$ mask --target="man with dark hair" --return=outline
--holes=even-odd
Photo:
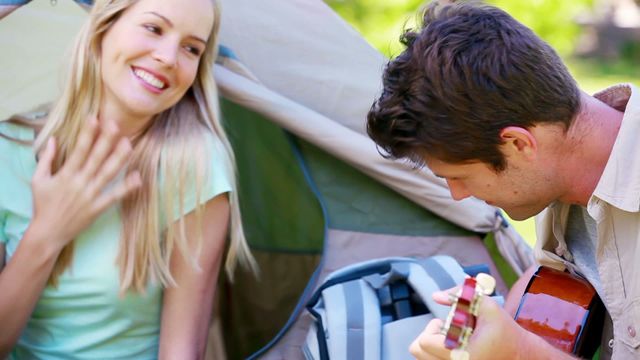
[[[521,220],[539,214],[536,253],[539,263],[584,276],[595,288],[605,304],[608,313],[602,337],[601,358],[640,359],[640,273],[640,175],[640,143],[636,138],[640,131],[640,91],[631,85],[618,85],[591,96],[581,91],[555,51],[531,31],[500,9],[477,3],[432,3],[425,12],[421,29],[404,33],[402,40],[407,48],[387,65],[383,80],[384,89],[368,114],[367,132],[389,158],[403,158],[427,167],[447,182],[454,200],[473,196],[503,209],[514,219]],[[479,319],[468,349],[473,359],[513,359],[517,358],[556,359],[571,358],[517,325],[513,319],[512,297],[503,310],[488,298],[481,302]],[[440,333],[441,321],[433,320],[412,346],[411,351],[418,359],[449,358]],[[523,277],[513,288],[522,290],[529,278]]]

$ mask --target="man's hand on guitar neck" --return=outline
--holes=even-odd
[[[485,296],[479,304],[478,315],[476,324],[466,349],[472,360],[494,359],[551,359],[558,360],[575,358],[555,348],[538,336],[525,330],[516,323],[512,316],[492,299]],[[411,354],[419,360],[444,359],[450,359],[451,351],[445,348],[445,337],[442,333],[443,320],[435,319],[428,323],[425,329],[411,345],[410,350]],[[452,290],[434,293],[433,298],[439,303],[446,305],[451,305],[450,293],[455,293],[458,288]]]

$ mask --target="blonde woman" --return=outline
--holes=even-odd
[[[216,90],[210,67],[215,56],[219,13],[214,0],[97,0],[75,42],[63,93],[44,118],[15,117],[0,123],[0,345],[0,358],[57,359],[80,358],[190,359],[203,357],[216,282],[226,249],[225,269],[231,274],[237,261],[252,267],[254,263],[243,236],[236,192],[232,152],[220,123]]]

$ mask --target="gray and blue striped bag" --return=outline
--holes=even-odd
[[[432,292],[448,289],[462,283],[465,277],[482,272],[489,273],[487,266],[483,265],[464,268],[451,256],[438,255],[422,259],[395,257],[371,260],[347,266],[330,274],[309,300],[307,308],[315,320],[310,329],[303,350],[306,360],[390,360],[413,359],[408,350],[410,344],[422,331],[428,322],[435,317],[445,320],[450,308],[439,304],[432,299]]]

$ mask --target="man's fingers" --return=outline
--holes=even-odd
[[[33,176],[35,179],[39,179],[50,176],[51,174],[52,163],[55,156],[56,150],[56,143],[54,138],[50,137],[47,142],[43,150],[40,154],[37,166]]]
[[[460,285],[447,290],[434,292],[432,295],[433,299],[438,303],[444,305],[451,305],[452,303],[451,295],[454,294],[458,293],[460,289]]]
[[[443,321],[439,319],[432,319],[427,325],[421,334],[412,343],[409,350],[411,354],[419,360],[434,359],[450,359],[450,351],[444,347],[445,336],[441,334],[441,329],[443,325]]]

